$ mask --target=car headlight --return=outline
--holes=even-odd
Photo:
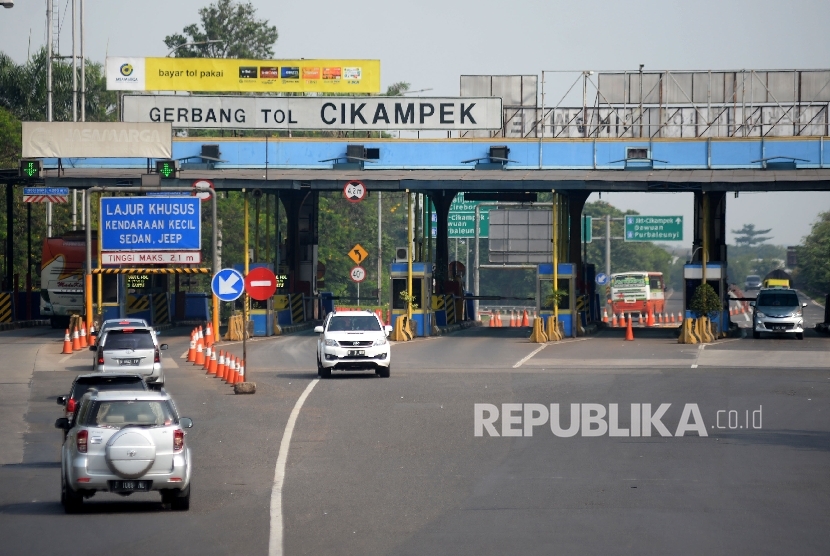
[[[788,316],[793,317],[802,317],[803,315],[802,309],[801,311],[800,309],[793,312]]]
[[[339,347],[339,345],[337,341],[333,339],[327,339],[326,338],[325,343],[326,346]]]
[[[764,318],[767,316],[764,313],[760,312],[756,312],[756,317],[759,318]]]
[[[381,339],[376,339],[373,344],[373,346],[378,346],[385,345],[388,343],[387,342],[386,338],[379,338]]]

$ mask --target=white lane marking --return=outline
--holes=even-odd
[[[700,344],[698,348],[698,352],[694,362],[691,366],[692,369],[698,368],[698,362],[700,358],[702,353],[706,346],[706,344]]]
[[[66,355],[66,356],[60,359],[59,362],[62,363],[66,362],[71,356],[72,355]]]
[[[180,357],[180,359],[186,359],[188,355],[189,351],[189,349],[188,348]]]
[[[283,556],[283,537],[284,533],[282,492],[285,476],[285,471],[290,443],[296,421],[300,411],[306,399],[320,379],[314,379],[305,389],[297,401],[289,417],[281,442],[275,469],[270,508],[269,556]]]
[[[524,363],[530,359],[549,345],[547,344],[543,344],[528,355],[516,363],[512,368],[518,368]]]

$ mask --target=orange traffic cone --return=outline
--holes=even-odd
[[[228,367],[228,371],[225,378],[226,383],[233,384],[234,379],[236,372],[237,365],[235,356],[231,358],[230,366]]]
[[[495,321],[496,323],[495,316],[495,312],[491,312],[490,317],[488,322],[488,326],[491,327],[495,327]]]
[[[640,313],[638,315],[638,324],[639,326],[643,326],[644,322],[643,315],[644,314]]]
[[[70,336],[69,329],[66,329],[62,354],[72,354],[73,352],[72,342]]]
[[[653,327],[655,324],[654,314],[653,309],[649,306],[647,317],[647,324],[646,322],[647,327]]]
[[[212,351],[212,347],[206,346],[208,347],[205,347],[204,357],[203,370],[207,371],[209,370]]]
[[[216,377],[221,379],[224,377],[226,370],[226,362],[225,353],[220,350],[217,365],[217,371],[215,374]]]
[[[615,314],[612,310],[612,317],[611,326],[614,327],[618,327],[618,322],[616,312]]]
[[[529,327],[530,325],[528,314],[527,310],[524,310],[521,325],[523,327]]]
[[[194,363],[197,366],[204,366],[204,357],[203,342],[201,338],[197,342],[196,351],[196,355]]]
[[[629,317],[627,323],[625,338],[626,341],[633,341],[634,339],[632,323],[633,319],[633,315],[629,314]]]
[[[86,327],[84,321],[81,321],[81,325],[79,337],[81,349],[85,349],[89,347],[87,339]]]
[[[676,322],[675,317],[673,313],[670,313],[670,321],[668,321],[672,324],[675,324]]]
[[[664,323],[663,318],[663,313],[658,313],[658,324],[662,324]]]
[[[90,326],[88,342],[90,346],[95,346],[96,344],[96,335],[94,334],[95,330],[95,328],[94,324],[91,324]]]
[[[510,325],[511,327],[515,327],[517,326],[516,317],[516,312],[513,310],[511,310],[511,316]]]
[[[79,332],[77,328],[77,327],[73,329],[72,336],[72,347],[74,351],[80,351],[81,347],[80,342]]]
[[[213,347],[214,341],[212,330],[212,326],[209,322],[206,327],[204,338],[206,347]]]
[[[245,363],[243,359],[238,374],[238,378],[237,382],[242,383],[240,382],[245,382]]]
[[[217,370],[217,350],[213,349],[212,348],[210,360],[207,369],[206,374],[210,374],[215,375]]]
[[[602,322],[608,324],[609,322],[608,314],[607,312],[607,308],[603,307],[603,313]]]
[[[679,311],[678,314],[678,322],[681,323],[682,323],[684,319],[683,320],[683,315],[682,311]]]
[[[191,334],[191,338],[190,345],[188,353],[187,361],[191,363],[195,361],[196,347],[196,333],[194,328]]]

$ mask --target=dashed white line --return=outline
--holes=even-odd
[[[691,366],[692,369],[698,368],[698,362],[702,353],[706,346],[706,344],[700,344],[698,348],[698,352],[694,362]]]
[[[530,353],[530,354],[523,358],[514,365],[513,364],[513,368],[518,368],[524,363],[530,359],[549,345],[547,344],[542,344],[542,345]]]
[[[305,389],[297,401],[290,415],[281,441],[275,470],[270,507],[270,521],[269,556],[282,556],[283,552],[284,529],[282,501],[282,494],[288,453],[291,439],[297,418],[304,403],[311,391],[320,380],[315,378]]]

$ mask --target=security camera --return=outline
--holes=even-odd
[[[5,8],[10,8],[14,7],[14,1],[12,0],[8,0],[6,1],[0,2],[0,6],[1,5]]]

